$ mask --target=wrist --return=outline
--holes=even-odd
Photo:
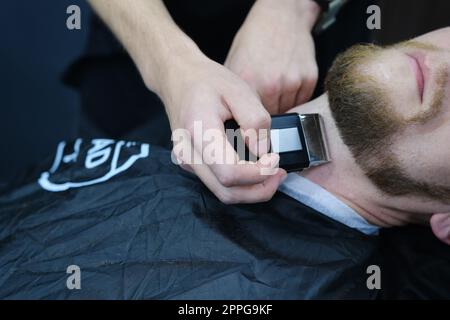
[[[299,14],[301,14],[304,22],[305,22],[308,29],[310,32],[314,27],[314,26],[319,18],[321,11],[321,7],[315,1],[311,0],[298,0]]]
[[[145,84],[149,90],[153,91],[161,98],[167,95],[173,85],[182,74],[182,69],[187,67],[193,61],[202,59],[204,55],[195,43],[188,36],[181,32],[176,32],[173,34],[166,34],[157,46],[154,41],[147,41],[148,45],[143,50],[141,62],[138,66]],[[152,56],[147,53],[152,51]]]
[[[320,16],[321,10],[320,6],[313,0],[258,0],[257,3],[258,5],[266,8],[271,11],[276,10],[280,11],[280,14],[294,14],[296,17],[300,25],[306,30],[311,31]]]
[[[180,93],[180,91],[188,90],[191,85],[195,82],[195,77],[205,64],[206,62],[210,61],[193,42],[189,41],[185,43],[181,43],[165,55],[158,66],[158,78],[154,82],[155,86],[148,88],[155,92],[160,98],[166,107],[166,109],[174,104],[174,100]]]

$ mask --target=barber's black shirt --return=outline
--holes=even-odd
[[[93,15],[87,48],[84,54],[70,67],[65,76],[65,81],[80,91],[81,105],[86,121],[82,123],[80,134],[87,136],[106,136],[115,138],[124,137],[144,141],[170,148],[170,130],[163,106],[160,100],[144,86],[142,79],[126,52],[113,35],[97,16]],[[203,0],[166,0],[165,3],[174,20],[198,45],[205,54],[219,63],[223,63],[236,33],[244,21],[255,0],[217,0],[213,1]],[[370,32],[366,26],[366,8],[376,0],[360,0],[349,2],[337,17],[337,22],[327,31],[315,38],[319,77],[316,96],[323,92],[323,80],[328,69],[337,54],[355,43],[370,41]]]
[[[217,0],[213,1],[203,0],[189,0],[185,1],[175,0],[165,0],[164,2],[168,10],[175,22],[187,35],[193,39],[205,54],[216,61],[223,62],[225,59],[227,51],[237,31],[244,21],[255,0]],[[114,37],[97,16],[93,16],[92,23],[87,51],[87,55],[108,55],[120,52],[123,50]]]

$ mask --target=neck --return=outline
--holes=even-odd
[[[299,174],[322,187],[339,198],[370,223],[377,226],[386,227],[406,224],[408,215],[391,207],[387,206],[386,197],[374,186],[355,162],[349,149],[343,142],[331,114],[328,103],[328,96],[325,94],[308,103],[291,110],[303,114],[318,113],[322,116],[331,162],[320,166],[311,168],[300,173]]]

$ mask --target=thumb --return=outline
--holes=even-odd
[[[433,214],[430,220],[430,224],[433,232],[436,237],[440,240],[448,245],[450,245],[450,213],[435,213],[437,214]]]

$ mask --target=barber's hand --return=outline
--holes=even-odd
[[[257,0],[235,38],[225,63],[227,67],[243,79],[260,95],[263,105],[272,114],[282,113],[294,106],[304,103],[310,99],[316,86],[318,75],[314,44],[311,34],[311,30],[321,9],[313,0]]]
[[[262,105],[256,93],[242,80],[227,69],[203,56],[196,56],[182,59],[174,58],[170,69],[165,75],[164,86],[160,95],[166,107],[173,133],[174,145],[173,154],[185,169],[192,170],[223,203],[249,203],[266,201],[271,198],[286,175],[284,170],[278,168],[279,155],[267,154],[269,143],[268,135],[271,121],[269,114]],[[253,139],[248,140],[248,147],[253,153],[262,156],[258,162],[238,162],[238,156],[227,140],[223,123],[233,117],[243,129],[267,129]],[[193,163],[193,157],[197,161],[202,163]],[[187,150],[193,150],[191,156]],[[269,170],[273,174],[267,174]],[[201,126],[202,132],[198,131]]]

